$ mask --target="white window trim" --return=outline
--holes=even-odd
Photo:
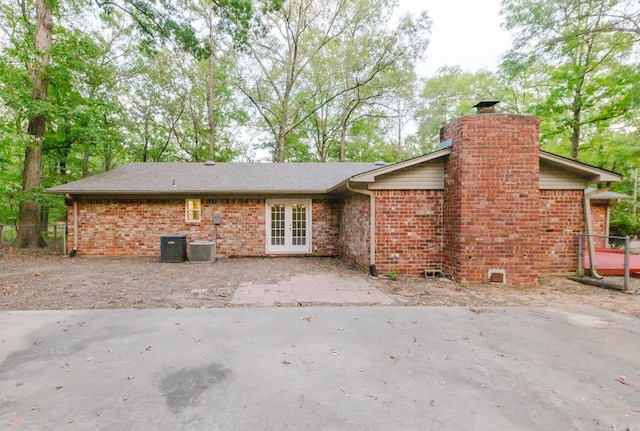
[[[201,222],[202,216],[202,203],[201,199],[185,199],[185,222],[190,223],[197,223]],[[194,211],[189,209],[189,201],[197,201],[198,203],[198,218],[196,219],[190,219],[189,216],[190,211]]]

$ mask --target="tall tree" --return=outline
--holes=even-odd
[[[326,154],[334,152],[332,146],[339,145],[338,161],[345,161],[348,140],[355,130],[364,130],[351,127],[368,116],[384,117],[390,116],[397,120],[397,111],[390,108],[391,104],[397,109],[399,95],[409,95],[416,78],[414,72],[416,60],[422,57],[427,46],[430,21],[426,13],[414,18],[410,15],[403,15],[395,28],[389,28],[388,21],[394,6],[392,2],[377,2],[373,4],[366,0],[350,2],[350,7],[354,9],[353,18],[348,20],[345,31],[318,60],[312,62],[307,78],[311,83],[310,88],[316,90],[317,103],[324,106],[312,116],[314,126],[312,130],[322,160],[326,160]],[[330,97],[341,92],[340,97]],[[389,103],[389,99],[395,99],[394,103]]]
[[[428,28],[426,14],[419,25],[408,26],[409,19],[403,20],[397,32],[386,30],[386,21],[390,16],[389,2],[331,0],[323,2],[312,0],[286,0],[279,9],[264,16],[262,28],[270,31],[255,33],[249,46],[253,64],[243,71],[244,83],[241,87],[260,115],[263,123],[273,136],[273,159],[278,162],[286,161],[287,145],[298,145],[291,140],[296,136],[304,136],[298,128],[313,117],[315,121],[327,121],[329,112],[339,112],[345,126],[333,130],[346,131],[353,109],[363,100],[366,87],[371,85],[378,75],[412,53],[421,52],[426,45],[424,35]],[[319,138],[320,158],[326,155],[328,125],[320,125],[315,130],[326,136]],[[332,63],[328,60],[337,54]],[[343,109],[334,109],[341,104]]]
[[[419,107],[415,112],[415,117],[418,127],[415,135],[411,137],[411,144],[422,153],[432,151],[438,148],[441,127],[458,117],[473,112],[473,105],[482,100],[500,100],[499,111],[517,114],[525,114],[538,100],[536,82],[536,77],[532,69],[527,69],[527,73],[508,62],[504,62],[496,72],[481,70],[474,72],[465,71],[459,66],[445,66],[437,70],[435,75],[424,80],[418,97],[420,101]]]
[[[245,83],[240,87],[258,111],[274,138],[275,145],[273,157],[276,162],[285,162],[285,149],[287,138],[311,113],[305,107],[307,100],[296,99],[301,83],[302,75],[309,65],[329,43],[337,38],[345,29],[337,23],[340,16],[346,14],[347,4],[346,0],[329,0],[323,3],[312,0],[287,0],[281,7],[272,12],[263,15],[261,25],[254,34],[248,46],[255,64],[245,69]]]
[[[593,138],[597,130],[611,126],[618,119],[624,117],[638,100],[640,76],[637,62],[628,61],[632,56],[634,40],[632,32],[614,32],[612,20],[619,6],[634,3],[623,0],[568,0],[560,2],[549,0],[505,0],[504,7],[507,28],[517,32],[514,49],[509,56],[509,60],[541,69],[547,85],[546,98],[534,110],[543,118],[543,139],[547,142],[558,142],[566,139],[569,143],[571,157],[578,160],[581,145]],[[596,31],[606,29],[613,31]]]
[[[32,138],[30,143],[26,146],[24,166],[22,173],[22,192],[26,195],[37,190],[42,185],[42,161],[46,122],[44,104],[47,100],[48,84],[47,69],[50,64],[50,53],[52,45],[53,12],[48,0],[36,0],[36,26],[34,38],[35,53],[31,67],[30,76],[32,85],[31,98],[37,108],[30,116],[29,120],[28,131]],[[41,231],[42,224],[40,218],[39,205],[37,199],[31,198],[20,202],[18,240],[21,247],[36,246],[45,246]]]
[[[42,225],[38,201],[35,195],[42,185],[42,168],[44,141],[47,125],[47,103],[49,84],[48,69],[51,63],[51,52],[53,41],[53,26],[54,6],[59,7],[61,3],[48,0],[35,0],[35,32],[33,36],[34,48],[31,61],[27,62],[31,83],[31,99],[33,108],[29,116],[28,131],[32,138],[26,148],[22,176],[22,192],[24,199],[20,204],[18,220],[19,228],[18,239],[20,246],[24,247],[45,245],[41,230]],[[152,0],[108,0],[97,4],[108,10],[117,9],[125,11],[138,25],[144,34],[151,36],[158,34],[165,37],[174,37],[188,49],[196,49],[197,45],[191,27],[181,23],[172,15],[173,9],[169,0],[161,0],[156,8]],[[28,2],[24,1],[22,12],[28,22],[31,16],[27,8]]]
[[[203,26],[206,30],[202,44],[203,48],[197,57],[202,60],[206,60],[206,98],[207,122],[209,131],[208,138],[208,159],[213,160],[220,155],[221,146],[218,141],[218,134],[220,126],[224,126],[224,120],[221,114],[221,106],[220,95],[228,88],[230,84],[227,78],[228,61],[234,51],[238,49],[242,49],[246,46],[248,30],[254,13],[252,0],[200,0],[196,2],[185,2],[185,7],[191,11],[196,19],[202,22]],[[229,100],[222,98],[222,103]]]

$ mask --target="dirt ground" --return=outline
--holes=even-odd
[[[560,277],[542,279],[538,288],[528,288],[498,285],[467,286],[444,280],[418,277],[400,277],[396,280],[381,277],[376,279],[336,258],[260,258],[220,259],[214,263],[206,262],[161,263],[158,258],[122,257],[68,257],[41,251],[36,252],[12,249],[6,246],[0,246],[0,310],[46,310],[140,308],[228,307],[238,285],[249,282],[275,282],[300,274],[335,272],[360,275],[375,287],[395,298],[398,306],[411,305],[436,306],[466,306],[479,314],[484,306],[515,306],[588,305],[640,318],[640,280],[632,279],[633,293],[625,293],[582,284]],[[193,289],[208,289],[206,294],[193,293]],[[619,279],[607,281],[622,283]]]

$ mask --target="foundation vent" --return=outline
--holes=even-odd
[[[506,284],[506,271],[503,269],[490,269],[488,272],[488,279],[490,283],[502,284]]]

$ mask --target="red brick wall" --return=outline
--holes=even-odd
[[[578,251],[578,233],[584,232],[583,198],[584,194],[583,190],[541,190],[540,223],[540,237],[541,273],[546,274],[571,272],[576,271]]]
[[[445,168],[444,233],[444,261],[445,271],[456,280],[473,283],[488,282],[488,271],[497,269],[505,271],[508,283],[519,285],[536,285],[540,260],[538,255],[540,194],[539,189],[539,126],[537,117],[497,114],[464,116],[443,128],[442,139],[453,138],[450,162]]]
[[[266,254],[266,208],[264,199],[203,199],[201,221],[196,223],[185,222],[184,199],[174,200],[159,200],[145,199],[131,200],[96,199],[78,202],[79,224],[78,253],[94,255],[121,255],[160,256],[160,235],[174,233],[187,234],[187,241],[214,239],[213,215],[221,214],[221,224],[216,228],[217,246],[216,254],[223,256],[260,256]],[[334,200],[312,200],[312,242],[314,255],[339,255],[339,204]],[[68,242],[73,247],[73,204],[68,209],[69,231]]]
[[[228,199],[214,200],[202,199],[202,213],[201,222],[190,227],[196,233],[188,236],[188,242],[200,239],[213,240],[213,218],[216,213],[221,215],[221,223],[216,228],[216,254],[223,256],[258,256],[266,254],[266,210],[265,201],[261,199]],[[177,211],[184,208],[184,199],[173,204]],[[179,233],[188,233],[187,227],[193,224],[182,221],[183,228]],[[180,221],[174,218],[173,222],[179,225]],[[197,238],[198,234],[205,238]]]
[[[314,254],[325,256],[335,256],[340,255],[339,236],[340,238],[340,202],[336,199],[327,200],[319,199],[313,199],[312,204],[312,243]]]
[[[376,212],[376,266],[379,274],[391,273],[417,275],[426,269],[442,269],[442,235],[443,231],[442,214],[442,190],[376,190],[375,194]]]
[[[603,235],[607,235],[608,233],[606,230],[606,222],[607,206],[604,204],[600,204],[592,203],[591,210],[592,230],[594,234]],[[595,247],[601,248],[606,246],[606,242],[605,238],[594,238],[594,243]]]
[[[365,195],[353,193],[343,199],[340,209],[340,240],[341,254],[342,258],[365,270],[368,269],[370,262],[369,258],[370,242],[370,198]]]

